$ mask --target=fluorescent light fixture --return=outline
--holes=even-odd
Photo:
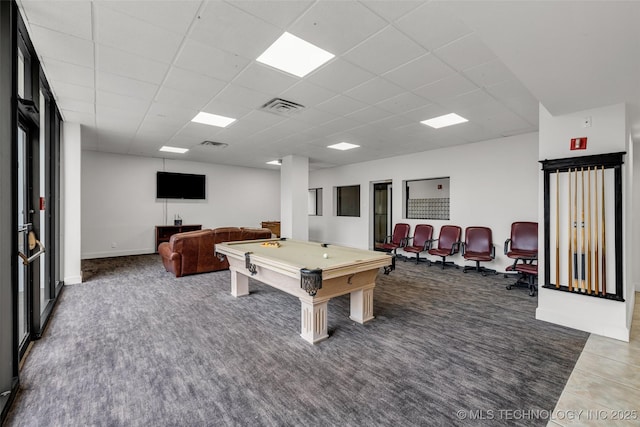
[[[422,123],[436,129],[461,123],[468,122],[468,120],[454,113],[450,113],[445,115],[422,121],[420,122]]]
[[[204,112],[200,112],[190,121],[210,125],[220,127],[225,127],[237,120],[236,119],[222,116],[208,113]]]
[[[345,142],[339,142],[341,143],[334,144],[327,147],[328,148],[330,148],[338,150],[348,150],[360,147],[361,146]]]
[[[190,150],[189,149],[176,147],[168,146],[163,146],[158,150],[161,151],[166,152],[183,154]]]
[[[257,59],[257,61],[294,75],[301,78],[322,65],[336,56],[312,44],[289,33],[285,32],[264,52]]]
[[[281,161],[279,160],[271,160],[273,161],[266,162],[266,164],[273,165],[279,165],[277,166],[281,165]]]

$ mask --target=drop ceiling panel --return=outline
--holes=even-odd
[[[164,85],[159,91],[155,98],[155,101],[162,103],[174,105],[191,109],[202,110],[204,106],[208,104],[214,95],[209,91],[204,90],[199,93],[189,93],[184,91],[172,89]],[[218,89],[214,87],[213,92],[215,93]]]
[[[454,74],[450,76],[431,84],[419,88],[415,90],[415,93],[433,102],[438,102],[464,94],[478,89],[478,87],[469,80],[458,74]]]
[[[175,67],[171,67],[163,83],[163,87],[181,91],[187,94],[205,94],[211,98],[226,86],[226,82],[198,73]]]
[[[93,66],[89,67],[80,66],[73,64],[61,61],[57,59],[43,55],[45,73],[48,79],[49,83],[53,85],[53,89],[55,93],[55,87],[54,82],[70,83],[91,88],[95,87]]]
[[[91,127],[95,126],[95,115],[93,111],[89,112],[83,112],[75,111],[68,109],[61,109],[64,120],[73,123],[77,123],[85,125]]]
[[[428,2],[397,21],[396,25],[399,30],[403,32],[426,48],[432,51],[465,35],[471,33],[471,29],[458,19],[442,8],[435,2]]]
[[[356,99],[369,104],[374,104],[388,98],[401,94],[405,90],[398,86],[384,79],[378,77],[368,81],[365,83],[350,90],[345,92],[345,94]]]
[[[54,58],[60,61],[90,68],[94,67],[94,62],[93,43],[89,40],[54,31],[40,26],[32,25],[30,29],[30,35],[35,45],[39,47],[40,55]]]
[[[197,123],[190,122],[187,124],[174,135],[174,138],[181,138],[186,139],[195,143],[199,143],[205,140],[216,140],[217,135],[222,131],[222,128],[213,127]]]
[[[255,17],[227,3],[220,1],[210,1],[200,14],[193,26],[190,34],[191,38],[209,45],[214,45],[226,51],[248,58],[256,58],[284,32],[279,28]]]
[[[315,108],[311,107],[303,110],[296,114],[295,119],[308,124],[311,126],[317,126],[326,123],[339,117],[339,114],[331,112],[324,111],[323,109]]]
[[[425,106],[431,104],[429,101],[410,92],[405,92],[397,96],[387,99],[376,104],[376,106],[380,108],[395,114],[398,114],[417,109]]]
[[[59,82],[56,85],[56,96],[60,98],[78,100],[86,102],[95,102],[95,90],[92,88],[73,84],[69,83]]]
[[[164,78],[169,68],[168,64],[144,58],[134,54],[103,45],[97,45],[97,66],[98,70],[154,84],[160,84]]]
[[[174,64],[175,66],[206,75],[225,81],[230,81],[251,62],[249,59],[232,53],[226,52],[213,46],[209,46],[205,44],[192,39],[187,39],[183,45]]]
[[[110,92],[135,98],[152,101],[159,87],[158,84],[149,83],[102,71],[96,71],[96,88],[101,91],[106,92]]]
[[[251,111],[251,109],[241,106],[230,104],[231,103],[220,102],[214,98],[214,99],[203,107],[202,111],[209,113],[223,116],[239,120]],[[191,117],[188,119],[191,120],[195,115]],[[236,122],[231,125],[238,124]]]
[[[495,60],[470,68],[466,69],[463,74],[470,80],[480,87],[486,87],[495,85],[505,81],[514,79],[515,77],[511,72],[504,64],[497,60]]]
[[[366,40],[346,53],[343,57],[350,62],[376,74],[380,74],[407,63],[427,53],[425,49],[413,41],[393,27],[389,26]]]
[[[276,70],[261,63],[253,62],[234,80],[234,84],[275,96],[283,92],[298,82],[298,78]]]
[[[259,108],[271,99],[271,95],[244,87],[236,84],[229,84],[221,92],[217,94],[213,101],[220,104],[228,104],[243,107],[243,114],[247,112],[247,110],[253,110]]]
[[[86,101],[74,99],[66,99],[59,97],[58,101],[65,111],[71,111],[79,113],[89,114],[93,115],[95,112],[95,107],[93,102]]]
[[[307,107],[317,106],[319,104],[331,98],[337,96],[335,92],[309,82],[303,79],[282,93],[284,99],[296,102]]]
[[[385,21],[360,3],[351,1],[343,1],[329,2],[325,1],[315,3],[308,11],[289,28],[289,32],[335,55],[340,55],[350,49],[387,25]]]
[[[306,80],[339,93],[361,84],[375,77],[375,74],[365,70],[340,58],[334,58],[332,61],[305,77]]]
[[[437,81],[454,74],[454,70],[443,62],[433,54],[426,54],[406,64],[384,74],[384,78],[408,90],[413,90],[417,88]]]
[[[169,104],[153,102],[150,107],[147,113],[147,116],[152,117],[157,117],[176,124],[183,124],[188,123],[195,117],[198,112],[196,109],[187,109]]]
[[[389,115],[389,112],[386,111],[374,106],[371,106],[345,115],[345,117],[352,118],[363,123],[368,123],[383,119]]]
[[[272,0],[268,1],[260,0],[244,0],[231,3],[235,7],[241,9],[248,13],[280,28],[284,29],[295,20],[307,9],[313,4],[313,0],[298,0],[294,1],[288,0]]]
[[[183,38],[183,34],[167,31],[166,29],[129,16],[106,7],[97,6],[94,10],[96,25],[96,43],[124,50],[138,56],[166,63],[170,63],[174,58]]]
[[[397,19],[413,10],[424,3],[423,1],[412,0],[394,1],[366,0],[361,0],[361,3],[388,21],[391,22]]]
[[[442,47],[435,52],[439,58],[457,70],[460,71],[492,61],[496,59],[495,55],[480,39],[476,34],[469,34]]]
[[[67,1],[57,1],[55,7],[51,7],[44,2],[40,1],[22,1],[19,4],[26,14],[28,20],[31,24],[47,28],[58,32],[65,33],[69,35],[91,40],[92,35],[91,22],[92,24],[91,14],[92,4],[89,2]]]
[[[121,112],[124,117],[130,114],[140,115],[143,118],[152,102],[110,92],[97,91],[96,96],[96,108],[105,107],[111,107]]]
[[[202,2],[198,0],[162,1],[154,1],[151,8],[149,1],[122,1],[100,0],[92,2],[98,5],[101,9],[106,8],[118,11],[127,15],[177,33],[185,33],[196,16],[198,9]],[[78,4],[80,2],[74,1],[72,3]]]
[[[367,104],[344,95],[338,95],[330,99],[317,105],[318,110],[319,109],[339,115],[344,116],[367,107]]]

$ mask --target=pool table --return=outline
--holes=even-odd
[[[378,272],[382,266],[388,274],[393,258],[390,254],[327,244],[287,239],[271,240],[240,241],[215,244],[215,250],[220,257],[226,256],[229,262],[231,275],[231,292],[234,297],[248,295],[248,278],[252,277],[266,284],[298,297],[301,303],[301,337],[310,343],[316,343],[328,338],[327,325],[327,310],[328,302],[331,298],[350,293],[350,319],[361,324],[373,319],[373,292]]]

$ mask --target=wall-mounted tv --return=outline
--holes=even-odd
[[[157,175],[156,198],[161,199],[206,199],[206,176],[197,174],[189,174],[157,171]]]

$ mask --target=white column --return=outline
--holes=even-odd
[[[63,275],[65,284],[77,284],[82,282],[81,261],[81,125],[76,123],[62,122],[61,152],[62,204],[62,239]]]
[[[281,236],[298,240],[307,241],[309,236],[308,199],[309,163],[307,157],[293,156],[288,156],[282,159],[281,172]]]

